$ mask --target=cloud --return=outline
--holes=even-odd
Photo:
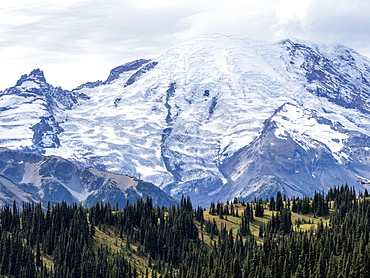
[[[122,63],[141,58],[153,58],[163,51],[163,45],[168,41],[173,41],[168,36],[178,30],[180,24],[177,19],[188,16],[191,9],[164,10],[159,9],[152,10],[132,4],[136,1],[124,1],[112,0],[108,1],[95,0],[91,1],[70,1],[49,5],[44,1],[34,1],[33,5],[26,4],[14,7],[10,5],[0,7],[0,44],[1,76],[6,76],[10,67],[14,74],[19,73],[13,81],[1,80],[1,86],[14,84],[19,75],[24,73],[25,68],[39,67],[56,69],[58,64],[63,70],[59,78],[54,73],[55,79],[68,79],[69,88],[96,78],[103,79],[108,75],[110,69]],[[76,67],[76,60],[82,65],[78,67],[86,69],[79,72],[80,78],[78,83],[72,65]],[[17,69],[23,62],[22,73]],[[69,71],[67,65],[71,65]],[[100,75],[96,74],[99,69]]]
[[[302,0],[298,1],[290,0],[281,0],[276,11],[276,22],[273,27],[278,37],[288,37],[292,36],[315,41],[319,41],[327,43],[339,43],[350,46],[367,55],[370,55],[370,50],[368,46],[370,43],[369,29],[370,23],[370,18],[368,14],[370,10],[370,2],[365,0],[355,0],[351,1],[345,0]]]
[[[220,33],[228,35],[236,35],[264,40],[269,40],[273,34],[272,30],[269,29],[274,22],[274,16],[276,4],[277,2],[273,0],[252,0],[248,1],[216,1],[217,5],[213,4],[209,0],[209,7],[194,14],[181,20],[188,27],[183,30],[179,30],[176,34],[177,37],[183,39],[188,39],[201,34],[212,33]]]

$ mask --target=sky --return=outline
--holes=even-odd
[[[127,62],[143,58],[156,58],[172,47],[182,42],[203,34],[218,33],[263,41],[272,42],[287,38],[297,38],[321,43],[340,44],[348,46],[370,58],[370,1],[365,0],[208,0],[31,0],[0,1],[0,91],[13,86],[21,76],[37,68],[43,70],[48,83],[70,90],[88,81],[105,80],[108,76],[111,69]]]

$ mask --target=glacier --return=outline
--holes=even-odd
[[[278,190],[289,196],[311,195],[316,191],[324,191],[333,186],[347,183],[362,191],[368,186],[357,182],[358,177],[369,177],[370,118],[369,114],[370,76],[370,60],[351,49],[340,45],[324,45],[289,38],[272,44],[237,37],[214,34],[198,37],[172,48],[153,60],[137,60],[113,69],[106,81],[88,82],[69,92],[47,84],[42,71],[36,70],[22,77],[15,86],[0,93],[0,146],[20,150],[60,156],[83,166],[135,177],[153,183],[177,199],[188,194],[195,204],[207,204],[211,202],[231,200],[235,197],[247,199],[270,196]]]

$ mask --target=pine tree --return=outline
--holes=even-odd
[[[275,208],[276,211],[281,211],[284,207],[282,195],[280,191],[278,191],[277,194]]]

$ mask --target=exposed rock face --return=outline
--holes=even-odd
[[[347,140],[352,140],[354,134],[348,136],[351,132],[335,127],[329,119],[318,118],[315,111],[302,110],[299,106],[288,103],[280,107],[272,117],[265,121],[264,128],[261,133],[252,143],[241,149],[231,157],[225,160],[222,166],[223,173],[228,177],[230,187],[224,186],[225,190],[220,193],[220,197],[229,195],[228,199],[233,196],[248,196],[248,200],[254,197],[267,197],[276,195],[278,190],[290,197],[299,194],[307,196],[311,195],[316,191],[326,191],[330,186],[345,184],[356,184],[356,177],[352,171],[355,167],[352,167],[353,161],[349,162],[344,157],[335,157],[328,145],[331,143],[333,148]],[[324,137],[327,134],[318,134],[323,131],[332,134],[332,142],[326,142]],[[310,130],[301,131],[307,124],[302,125],[305,120],[310,122]],[[361,169],[363,174],[367,173],[370,169],[368,165]],[[363,140],[370,140],[368,136],[361,134]],[[339,163],[346,160],[347,164]],[[325,125],[327,130],[323,127],[319,125]],[[346,156],[344,152],[339,154]],[[290,113],[290,118],[286,117]]]

